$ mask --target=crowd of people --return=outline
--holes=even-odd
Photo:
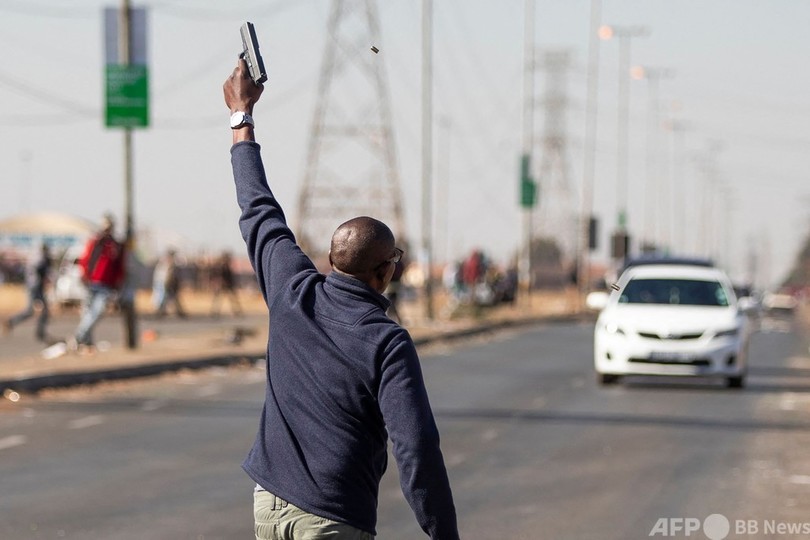
[[[133,295],[136,288],[151,287],[151,316],[162,318],[173,315],[179,318],[188,318],[188,311],[184,306],[183,291],[205,292],[211,295],[209,317],[218,318],[225,313],[238,317],[244,314],[238,291],[255,284],[255,275],[237,271],[232,253],[226,250],[215,256],[184,257],[174,248],[167,249],[152,265],[148,265],[140,273],[147,272],[146,279],[127,278],[129,263],[123,243],[115,238],[113,217],[105,215],[98,233],[88,241],[81,256],[75,261],[87,295],[81,305],[81,318],[75,333],[67,342],[74,348],[93,347],[93,329],[110,306],[116,307],[122,295]],[[514,301],[517,288],[517,271],[514,265],[506,268],[498,264],[479,249],[474,249],[466,256],[447,264],[442,275],[442,284],[446,291],[448,300],[441,314],[450,318],[461,306],[485,307]],[[37,257],[33,257],[22,271],[27,293],[26,307],[1,323],[5,334],[36,315],[35,338],[44,343],[53,343],[56,339],[48,334],[47,327],[52,312],[49,290],[53,289],[55,268],[59,261],[47,244],[43,244]],[[400,307],[401,301],[416,298],[418,285],[410,276],[419,271],[406,257],[397,263],[386,296],[390,303],[388,316],[398,322],[403,323]]]
[[[468,256],[457,261],[449,263],[445,268],[442,279],[444,286],[450,293],[451,305],[468,304],[479,306],[490,306],[502,303],[511,303],[515,301],[518,285],[518,275],[516,265],[512,265],[505,269],[497,264],[482,251],[475,248]]]
[[[112,215],[104,215],[99,232],[87,242],[81,255],[75,262],[86,294],[81,304],[80,320],[74,333],[67,340],[68,345],[75,349],[94,347],[93,330],[110,307],[118,308],[123,298],[134,298],[135,289],[151,287],[151,311],[144,314],[159,319],[169,316],[185,319],[189,316],[182,296],[191,291],[210,294],[209,317],[219,318],[224,314],[239,317],[244,314],[239,291],[256,284],[253,272],[238,272],[232,253],[226,250],[214,256],[187,256],[172,248],[167,249],[152,264],[133,270],[133,259],[115,235],[115,223]],[[447,293],[447,301],[441,315],[450,318],[461,308],[467,306],[484,307],[514,301],[517,288],[517,272],[514,266],[504,268],[478,249],[474,249],[467,256],[446,264],[442,277],[442,283]],[[27,299],[23,309],[1,323],[5,334],[36,315],[34,337],[41,342],[51,344],[59,340],[48,334],[47,327],[52,313],[50,292],[53,288],[55,270],[60,258],[44,243],[37,256],[32,258],[24,268]],[[390,303],[387,314],[393,321],[404,323],[400,308],[401,301],[416,298],[419,285],[411,276],[418,273],[419,265],[412,265],[406,256],[397,262],[393,276],[385,294]]]
[[[25,307],[1,322],[3,333],[7,335],[30,318],[36,316],[34,338],[48,346],[63,340],[69,349],[77,351],[94,350],[94,328],[109,309],[118,309],[133,304],[136,290],[145,287],[151,287],[153,314],[156,318],[166,317],[171,312],[179,318],[185,318],[189,315],[182,302],[182,290],[189,289],[206,291],[211,293],[210,316],[216,318],[221,316],[224,299],[228,301],[231,314],[238,317],[243,314],[239,293],[243,279],[235,270],[231,252],[225,251],[213,258],[182,259],[173,247],[157,259],[146,281],[142,280],[143,268],[134,266],[134,259],[126,248],[125,243],[115,236],[115,221],[112,215],[106,213],[97,232],[85,243],[80,257],[67,259],[66,252],[56,257],[48,243],[42,243],[37,256],[31,258],[26,265],[9,265],[9,272],[3,272],[4,280],[19,281],[18,273],[23,275],[27,295]],[[55,275],[60,264],[76,267],[83,291],[78,325],[68,338],[57,338],[50,335],[47,329],[52,310]]]

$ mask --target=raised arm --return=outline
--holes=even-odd
[[[235,126],[232,120],[233,142],[231,158],[238,203],[242,212],[240,219],[240,229],[247,246],[250,259],[266,301],[270,306],[277,291],[293,276],[302,271],[316,269],[311,261],[298,247],[293,234],[287,225],[282,208],[270,189],[260,154],[260,146],[255,142],[254,125],[252,119],[254,106],[263,92],[263,86],[254,84],[248,75],[244,60],[240,59],[237,66],[223,86],[225,101],[232,114],[245,121]]]

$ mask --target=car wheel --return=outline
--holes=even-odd
[[[736,376],[732,377],[728,377],[725,385],[729,388],[743,388],[745,383],[745,376]]]
[[[617,383],[621,377],[619,375],[611,374],[600,373],[597,374],[598,378],[598,382],[602,385],[611,385]]]

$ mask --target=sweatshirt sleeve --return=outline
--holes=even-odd
[[[277,291],[291,278],[298,273],[305,270],[315,270],[313,263],[299,248],[292,232],[287,225],[283,210],[269,187],[260,154],[260,145],[251,141],[243,141],[231,146],[231,159],[238,203],[241,210],[240,230],[247,247],[249,257],[266,302],[270,306]]]
[[[434,540],[455,540],[459,539],[454,502],[440,446],[439,434],[429,402],[416,350],[411,339],[407,338],[395,345],[384,361],[379,394],[379,403],[393,446],[393,453],[399,469],[401,488],[422,529]]]

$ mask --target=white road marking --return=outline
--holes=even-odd
[[[779,406],[780,410],[785,411],[791,411],[796,409],[796,401],[791,396],[785,395],[780,399]]]
[[[141,410],[145,412],[149,412],[157,410],[164,407],[168,404],[168,401],[164,399],[156,399],[154,400],[148,400],[141,406]]]
[[[68,429],[82,429],[98,425],[104,423],[104,417],[101,415],[91,415],[71,421],[67,424]]]
[[[26,436],[22,435],[12,435],[4,438],[0,438],[0,450],[8,449],[13,447],[18,446],[25,444],[28,440]]]
[[[547,403],[547,399],[544,397],[540,396],[533,399],[532,404],[533,408],[544,408]]]
[[[466,455],[459,453],[451,454],[447,456],[445,460],[447,467],[452,467],[460,465],[466,461]]]
[[[221,386],[218,384],[210,384],[198,389],[196,393],[197,397],[209,397],[221,393]]]
[[[810,475],[794,475],[789,477],[788,481],[793,484],[810,485]]]

